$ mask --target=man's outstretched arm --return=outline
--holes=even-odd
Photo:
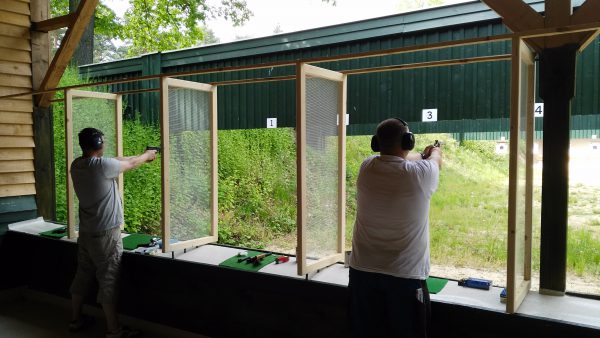
[[[153,161],[156,157],[157,150],[147,150],[140,155],[122,158],[116,158],[120,163],[120,172],[125,172],[136,168],[140,166],[145,163]]]

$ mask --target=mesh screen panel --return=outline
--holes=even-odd
[[[308,257],[320,258],[337,252],[338,200],[338,122],[340,86],[338,82],[319,78],[306,78],[306,202],[306,249]]]
[[[104,157],[114,157],[117,155],[116,124],[116,101],[109,99],[73,97],[72,104],[73,146],[73,160],[83,155],[79,143],[78,135],[81,130],[88,127],[99,129],[104,133]],[[73,207],[75,211],[75,220],[77,231],[79,227],[79,206],[76,194],[74,194],[74,202]]]
[[[515,274],[517,282],[524,280],[525,262],[525,232],[526,220],[525,216],[526,194],[526,177],[527,133],[527,112],[532,108],[528,107],[529,97],[529,66],[526,61],[521,61],[520,88],[519,127],[518,136],[517,140],[510,140],[518,142],[517,178],[516,225],[515,231],[516,243],[515,255],[516,269]]]
[[[171,237],[180,241],[189,240],[209,236],[211,227],[211,168],[210,119],[210,105],[211,93],[191,89],[175,88],[169,88],[169,144],[170,156],[169,163],[170,197],[170,219]]]

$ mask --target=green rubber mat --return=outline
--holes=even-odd
[[[426,281],[428,289],[430,294],[436,294],[440,292],[446,285],[448,281],[449,280],[432,277],[428,277]]]
[[[253,271],[255,272],[272,263],[276,260],[277,256],[273,255],[266,257],[257,265],[252,263],[242,262],[238,262],[238,259],[246,257],[250,257],[258,255],[264,253],[262,252],[247,250],[247,256],[234,256],[226,260],[219,264],[219,266],[228,267],[248,271]]]
[[[66,236],[67,236],[67,228],[65,227],[60,227],[47,231],[39,233],[40,237],[41,236],[60,239]]]
[[[126,250],[135,250],[138,246],[139,245],[146,245],[150,243],[152,239],[157,237],[155,236],[144,234],[129,234],[129,235],[123,238],[123,248]]]

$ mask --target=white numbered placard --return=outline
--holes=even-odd
[[[438,110],[436,109],[423,109],[422,112],[422,122],[433,122],[437,121]]]
[[[535,103],[534,108],[534,116],[537,117],[543,117],[544,113],[544,103]]]
[[[349,125],[349,114],[346,114],[345,121],[345,125]],[[336,125],[339,125],[339,115],[336,122]]]
[[[277,118],[267,118],[267,128],[277,128]]]

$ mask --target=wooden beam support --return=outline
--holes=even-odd
[[[52,62],[40,87],[41,91],[49,88],[53,88],[57,86],[82,36],[84,31],[98,4],[99,0],[81,0],[81,1],[75,13],[75,18],[70,25]],[[41,107],[46,107],[50,104],[53,94],[49,93],[44,93],[37,97],[36,103]]]
[[[571,20],[572,8],[571,0],[545,0],[545,10],[544,27],[548,28],[555,27],[561,27],[570,24]],[[543,44],[545,48],[555,48],[567,45],[578,44],[579,41],[589,34],[576,33],[567,35],[559,36],[546,37]]]
[[[571,102],[575,94],[576,46],[565,46],[560,48],[546,49],[540,56],[540,84],[539,95],[544,100],[545,106],[543,129],[543,140],[544,144],[543,157],[541,216],[540,275],[540,293],[564,294],[566,286],[567,240],[568,228],[569,168],[568,164],[569,159]]]
[[[583,24],[600,21],[600,0],[586,0],[571,16],[570,23],[575,25],[578,24]],[[579,43],[580,44],[579,51],[583,51],[589,44],[597,38],[600,33],[600,30],[593,33],[582,34]]]
[[[572,11],[572,7],[571,0],[545,0],[545,10],[544,27],[552,27],[565,26],[570,24],[570,22]]]
[[[575,25],[600,21],[600,0],[587,0],[571,15],[571,24]]]
[[[504,24],[515,33],[523,31],[539,29],[544,28],[544,17],[537,12],[528,4],[520,0],[481,0],[498,14],[502,17]],[[535,51],[540,52],[544,47],[544,39],[527,39],[526,41]]]
[[[34,153],[36,197],[36,201],[38,209],[38,215],[43,217],[48,220],[56,220],[55,207],[55,178],[54,155],[53,120],[52,107],[34,107],[33,112],[33,120],[34,140],[35,144]],[[33,90],[38,90],[48,70],[50,57],[49,36],[47,32],[33,31],[30,33],[31,37],[32,61],[31,70]],[[49,16],[49,2],[46,0],[31,0],[30,4],[31,12],[31,19],[34,21],[44,22]],[[30,98],[29,104],[34,104]]]
[[[521,0],[481,0],[502,17],[505,25],[514,32],[544,28],[544,18],[532,8]]]
[[[62,28],[71,26],[75,18],[75,13],[69,13],[69,14],[62,16],[36,22],[32,22],[32,26],[31,30],[39,32],[48,32]]]

